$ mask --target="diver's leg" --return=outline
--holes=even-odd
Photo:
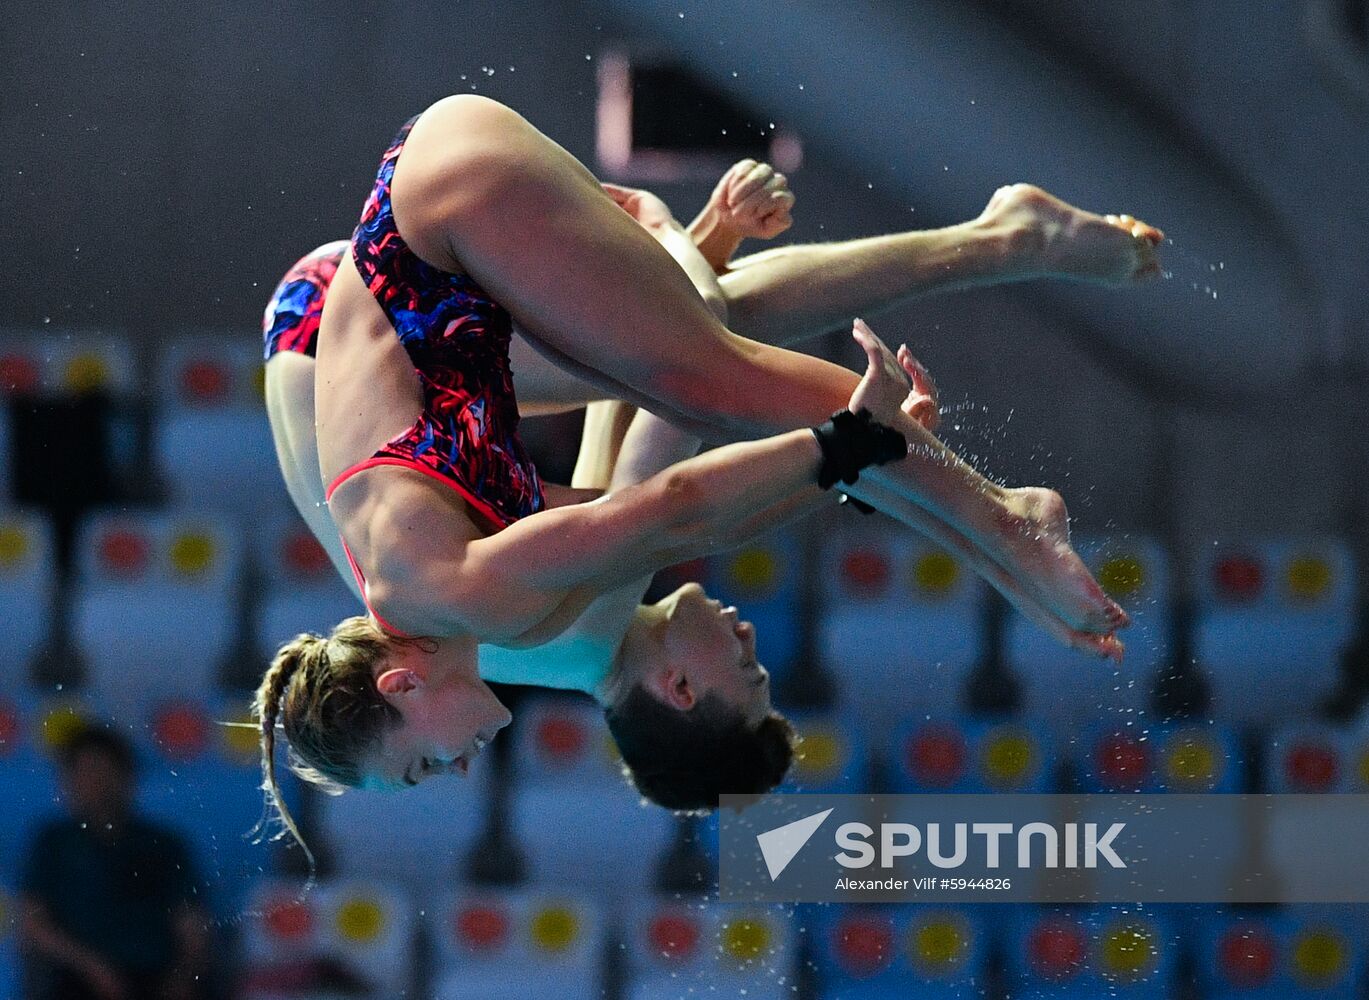
[[[786,345],[842,327],[854,316],[866,316],[923,295],[1041,277],[1073,278],[1120,286],[1147,280],[1160,273],[1156,249],[1163,233],[1128,216],[1102,216],[1082,211],[1032,185],[1018,184],[999,189],[977,219],[942,229],[907,232],[841,242],[778,247],[733,261],[719,279],[729,310],[732,331],[769,344]]]
[[[672,258],[607,197],[588,170],[512,111],[488,100],[463,96],[442,101],[424,114],[411,133],[394,178],[394,207],[411,247],[433,263],[467,271],[515,317],[530,337],[686,416],[728,434],[760,436],[821,422],[846,405],[859,381],[857,374],[831,363],[738,337],[717,321]],[[1059,496],[1047,490],[1008,490],[986,480],[905,413],[879,413],[911,442],[908,459],[867,472],[875,505],[910,523],[921,520],[907,508],[914,505],[962,534],[1072,627],[1110,633],[1122,617],[1069,546],[1067,516]]]

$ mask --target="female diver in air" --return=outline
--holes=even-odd
[[[574,161],[507,109],[479,98],[442,101],[405,130],[386,156],[373,195],[328,295],[316,374],[319,455],[330,484],[330,511],[376,625],[277,660],[264,686],[263,725],[267,735],[283,701],[287,734],[303,762],[340,784],[414,776],[414,766],[453,767],[506,716],[481,695],[474,668],[476,643],[534,647],[562,633],[599,594],[632,581],[665,558],[728,541],[800,507],[795,469],[812,474],[811,433],[726,448],[592,503],[558,506],[545,494],[518,441],[507,353],[511,312],[536,348],[605,393],[645,403],[688,430],[720,435],[775,430],[819,419],[851,398],[912,443],[905,458],[868,473],[851,491],[952,547],[1033,616],[1080,646],[1113,653],[1125,615],[1103,596],[1068,546],[1065,514],[1057,496],[1044,490],[1006,490],[986,482],[952,455],[904,408],[908,387],[898,363],[867,333],[860,338],[871,360],[864,386],[845,369],[738,337],[723,327],[656,243],[621,214]],[[1056,211],[1065,222],[1024,239],[1042,258],[1093,260],[1065,271],[1119,280],[1151,271],[1156,232],[1140,224],[1087,216],[1032,189],[1003,189],[984,215]],[[437,636],[455,670],[416,672],[417,658],[439,656],[405,635]],[[843,420],[825,434],[875,433]],[[445,746],[437,747],[433,727],[444,719]],[[906,296],[888,284],[866,295]],[[457,747],[450,734],[464,726],[471,737]]]

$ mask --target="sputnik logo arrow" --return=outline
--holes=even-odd
[[[757,835],[757,840],[772,881],[776,880],[823,823],[834,809],[829,809]]]

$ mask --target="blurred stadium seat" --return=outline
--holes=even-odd
[[[1133,625],[1120,634],[1128,649],[1122,665],[1068,648],[1014,610],[1005,629],[1004,661],[1022,682],[1022,709],[1028,716],[1071,724],[1103,715],[1141,711],[1148,705],[1157,672],[1170,658],[1173,647],[1171,616],[1172,591],[1168,559],[1162,547],[1152,539],[1137,536],[1089,537],[1081,535],[1074,540],[1078,551],[1107,593],[1130,613]]]
[[[299,517],[293,511],[260,524],[253,534],[254,560],[264,584],[252,609],[252,647],[268,659],[279,646],[305,630],[326,635],[343,618],[365,613],[364,607],[341,579],[324,549]]]
[[[758,659],[777,678],[782,678],[798,654],[801,635],[799,619],[799,589],[801,548],[792,531],[782,530],[772,532],[740,549],[711,557],[706,562],[706,588],[712,597],[737,607],[742,618],[755,624]]]
[[[1227,728],[1206,723],[1175,723],[1147,728],[1095,726],[1082,735],[1076,749],[1082,791],[1097,793],[1171,793],[1241,792],[1248,785],[1244,757],[1235,734]]]
[[[888,731],[896,719],[916,713],[944,714],[962,709],[967,676],[986,656],[983,615],[985,591],[981,581],[950,556],[908,534],[894,534],[878,525],[846,522],[825,539],[820,567],[825,596],[817,628],[820,651],[838,686],[843,709],[870,724],[870,732]]]
[[[29,683],[28,667],[51,635],[58,574],[53,534],[46,518],[36,513],[0,509],[0,606],[5,609],[0,621],[0,674],[9,689]]]
[[[524,1000],[529,997],[554,996],[564,1000],[593,1000],[603,995],[604,919],[594,904],[556,892],[467,890],[449,894],[434,908],[434,976],[436,1000],[464,1000],[475,996],[491,1000]]]
[[[1205,1000],[1305,1000],[1350,997],[1362,994],[1365,965],[1365,925],[1362,909],[1294,907],[1283,910],[1224,911],[1213,915],[1203,923],[1198,940],[1200,985]]]
[[[218,916],[229,919],[241,911],[249,886],[274,868],[274,853],[266,843],[253,843],[249,835],[263,813],[258,729],[223,726],[222,722],[250,722],[248,701],[150,698],[133,732],[143,765],[139,783],[139,804],[148,816],[178,831],[187,839],[206,898]],[[281,790],[294,814],[300,807],[300,784],[283,768],[277,768]]]
[[[36,699],[6,693],[0,696],[0,788],[4,789],[4,821],[0,823],[0,885],[14,885],[27,848],[37,827],[60,814],[56,779],[44,724],[45,715]]]
[[[1358,742],[1350,731],[1314,722],[1302,722],[1284,726],[1272,734],[1266,745],[1264,783],[1264,791],[1277,794],[1312,794],[1343,793],[1364,790],[1366,775],[1360,773],[1360,763],[1355,752]]]
[[[627,985],[623,995],[630,1000],[674,1000],[678,997],[700,995],[743,996],[757,1000],[778,1000],[794,996],[797,967],[795,932],[790,912],[781,907],[715,903],[692,905],[676,901],[641,899],[624,909],[622,935],[627,964]]]
[[[789,717],[798,737],[792,769],[776,792],[838,793],[856,793],[869,791],[870,759],[860,727],[838,716],[794,712]]]
[[[644,802],[623,778],[617,752],[599,708],[585,699],[545,698],[521,707],[515,722],[515,759],[511,825],[517,844],[527,852],[533,884],[565,886],[586,895],[610,895],[643,890],[651,883],[656,861],[669,844],[674,827],[669,811]]]
[[[394,887],[378,881],[340,878],[321,881],[306,893],[301,885],[264,881],[254,886],[243,930],[244,980],[240,994],[250,1000],[269,1000],[290,996],[349,996],[383,1000],[408,994],[413,976],[418,907]]]
[[[1359,721],[1346,730],[1344,743],[1346,764],[1349,776],[1349,787],[1352,792],[1359,794],[1369,792],[1369,715],[1361,715]]]
[[[892,791],[907,793],[936,792],[982,793],[999,792],[1038,793],[1052,790],[1056,757],[1049,733],[1039,725],[971,719],[930,720],[908,721],[898,729],[894,746]]]
[[[131,345],[123,335],[108,332],[55,330],[33,333],[0,330],[0,396],[68,397],[100,392],[119,397],[127,397],[138,391],[139,375]]]
[[[413,980],[415,943],[419,910],[412,899],[385,882],[359,879],[333,879],[318,888],[318,904],[322,948],[373,985],[373,994],[378,1000],[408,993]]]
[[[181,515],[142,512],[95,514],[82,525],[76,550],[77,578],[72,602],[73,638],[89,669],[87,684],[101,703],[122,716],[133,718],[148,689],[155,688],[161,696],[200,696],[215,689],[221,665],[239,637],[238,590],[244,554],[238,536],[203,514]]]
[[[982,917],[965,908],[927,906],[819,907],[814,934],[815,967],[822,983],[820,994],[825,1000],[889,1000],[913,996],[919,1000],[953,1000],[983,988],[989,944]]]
[[[458,775],[438,776],[401,791],[350,789],[340,796],[319,796],[317,800],[317,827],[327,853],[341,874],[390,879],[416,892],[459,880],[469,851],[485,824],[492,761],[477,758],[464,778]]]
[[[284,488],[263,403],[260,345],[252,341],[216,336],[184,338],[161,350],[155,380],[160,414],[153,427],[153,450],[157,468],[166,484],[173,503],[185,509],[259,516],[289,509],[290,502]]]
[[[1340,658],[1356,627],[1355,571],[1347,545],[1333,539],[1227,541],[1203,550],[1195,562],[1197,609],[1193,646],[1198,665],[1211,675],[1214,717],[1230,722],[1279,723],[1289,704],[1312,705],[1331,692],[1340,678]]]
[[[532,699],[521,706],[513,725],[514,780],[519,786],[534,787],[592,786],[599,789],[622,791],[627,788],[621,771],[622,763],[599,707],[586,697],[549,695]]]
[[[1170,1000],[1180,944],[1168,921],[1154,912],[1118,907],[1056,909],[1026,906],[1013,909],[1008,936],[1008,980],[1010,996],[1024,1000],[1094,1000],[1103,996],[1125,1000]]]

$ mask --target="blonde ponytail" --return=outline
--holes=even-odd
[[[273,807],[284,827],[272,840],[289,833],[302,847],[313,870],[315,860],[281,794],[275,768],[276,725],[278,719],[289,744],[289,766],[295,774],[331,795],[361,784],[363,761],[376,747],[384,733],[402,722],[401,714],[375,689],[374,670],[388,655],[392,641],[367,617],[353,617],[340,622],[328,637],[303,632],[280,648],[259,685],[254,702],[254,714],[259,722],[266,812],[257,832],[263,832]]]

